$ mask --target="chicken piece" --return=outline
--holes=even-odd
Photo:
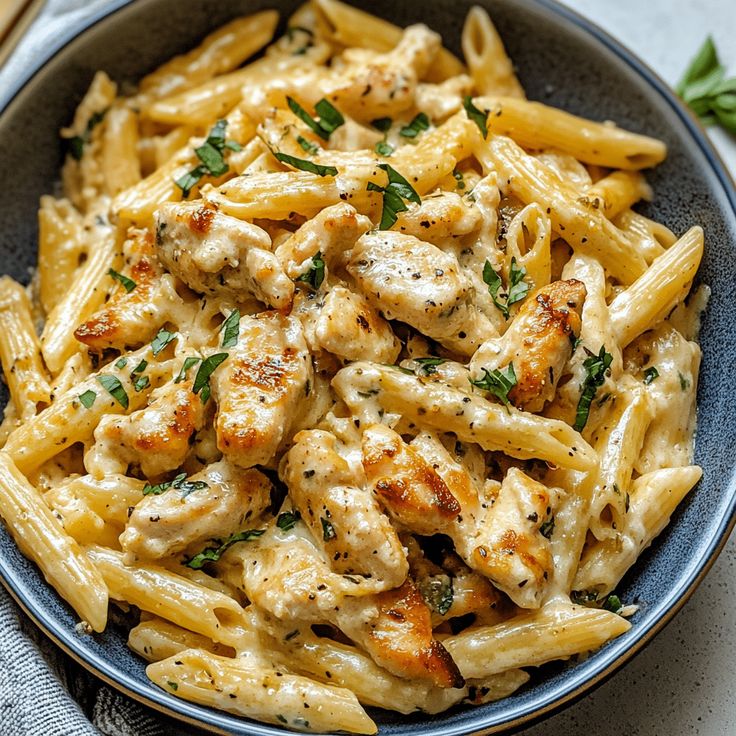
[[[573,344],[580,333],[582,308],[586,295],[585,285],[581,281],[570,279],[566,281],[557,281],[542,287],[526,300],[503,337],[490,339],[478,349],[470,364],[473,379],[482,379],[484,369],[491,371],[513,364],[517,382],[509,393],[509,399],[518,408],[532,412],[540,412],[547,401],[553,398],[564,367],[571,355]]]
[[[463,108],[463,97],[472,93],[474,85],[472,78],[465,74],[459,74],[437,84],[427,83],[420,83],[417,87],[415,97],[416,108],[424,112],[434,121],[443,121]]]
[[[265,231],[255,225],[220,213],[212,206],[195,202],[164,203],[155,214],[156,248],[160,261],[191,288],[199,293],[224,295],[236,300],[243,300],[244,292],[277,309],[289,309],[293,296],[294,286],[271,250],[271,239]]]
[[[272,312],[266,312],[253,317],[241,317],[239,343],[230,350],[229,358],[223,363],[211,380],[214,395],[218,408],[215,424],[218,449],[233,463],[245,468],[270,463],[282,440],[287,434],[299,406],[306,396],[313,381],[311,360],[301,324],[297,319]]]
[[[295,443],[286,457],[281,475],[288,488],[293,503],[327,557],[333,570],[338,573],[364,575],[384,582],[387,588],[397,587],[406,579],[408,567],[403,548],[389,520],[381,511],[371,494],[359,486],[360,478],[356,472],[338,452],[338,442],[333,434],[321,430],[301,431],[295,438]]]
[[[521,608],[539,608],[554,567],[549,539],[544,534],[551,535],[555,523],[550,518],[553,500],[547,487],[525,475],[521,470],[511,467],[505,477],[495,502],[486,509],[486,518],[480,520],[474,534],[454,536],[457,551],[467,564],[487,577]]]
[[[158,495],[148,494],[136,505],[120,538],[121,546],[131,560],[142,558],[152,560],[173,556],[192,546],[201,545],[213,539],[224,539],[239,531],[258,517],[270,503],[272,485],[268,478],[256,469],[241,470],[224,460],[211,465],[186,480]],[[192,487],[205,482],[206,487]]]
[[[315,324],[315,336],[318,346],[348,361],[371,360],[382,363],[393,364],[400,353],[401,345],[388,324],[362,295],[356,294],[344,287],[338,286],[330,290],[324,300]]]
[[[480,344],[495,331],[486,318],[477,311],[472,303],[473,290],[470,282],[462,273],[456,258],[433,245],[411,236],[391,231],[373,231],[362,236],[355,245],[347,269],[368,301],[387,318],[404,321],[451,349],[465,355],[472,355]]]
[[[401,587],[372,596],[355,599],[346,599],[333,618],[336,625],[352,640],[367,651],[376,663],[398,676],[430,682],[436,686],[444,688],[459,688],[464,686],[464,681],[456,665],[441,643],[433,637],[431,613],[415,584],[408,579]]]
[[[444,192],[437,195],[423,198],[420,205],[411,205],[406,211],[399,213],[394,229],[402,233],[439,246],[451,243],[461,236],[471,233],[478,229],[481,223],[481,211],[456,193]]]
[[[172,307],[182,302],[175,290],[170,276],[165,276],[156,256],[153,244],[153,233],[149,230],[131,230],[123,247],[125,258],[124,276],[132,280],[134,287],[130,292],[120,284],[105,305],[77,328],[74,333],[76,339],[97,352],[111,347],[122,350],[128,347],[136,347],[151,340],[158,330],[170,318]]]
[[[104,469],[104,475],[113,472],[125,473],[129,464],[138,464],[145,477],[154,477],[180,467],[189,453],[195,433],[204,427],[206,416],[205,408],[199,398],[192,391],[192,381],[178,383],[168,382],[153,391],[148,406],[129,415],[106,415],[99,423],[94,433],[95,444],[91,450],[90,462],[97,468]]]
[[[461,506],[437,472],[395,432],[384,425],[377,424],[367,428],[362,436],[363,467],[374,494],[391,515],[401,524],[420,534],[429,535],[446,532],[449,523],[459,515]]]
[[[370,219],[358,213],[352,205],[345,203],[340,203],[325,208],[306,222],[284,242],[276,248],[275,255],[290,278],[295,279],[305,272],[306,268],[305,262],[309,261],[319,252],[328,264],[344,251],[352,248],[359,237],[373,227]]]

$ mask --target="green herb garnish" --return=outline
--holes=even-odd
[[[463,191],[466,187],[466,182],[465,184],[463,173],[456,168],[453,171],[453,176],[457,182],[456,189]]]
[[[291,97],[287,96],[287,103],[292,112],[314,131],[319,137],[326,141],[329,140],[331,133],[345,123],[344,117],[327,99],[323,98],[315,104],[315,112],[319,115],[319,119],[315,119],[310,116],[303,107]]]
[[[238,308],[232,310],[220,329],[223,330],[222,348],[230,348],[236,346],[238,342],[240,325],[240,313]]]
[[[306,283],[314,289],[318,289],[324,280],[325,272],[325,264],[320,250],[311,258],[311,265],[307,271],[296,278],[295,281]]]
[[[555,517],[553,516],[548,520],[541,524],[539,530],[540,534],[550,540],[554,531],[555,525]]]
[[[408,125],[402,127],[399,132],[399,135],[406,138],[415,138],[421,132],[428,130],[430,126],[430,121],[428,117],[424,112],[419,112]]]
[[[129,401],[128,396],[119,379],[115,376],[108,374],[105,374],[97,376],[97,380],[103,387],[123,408],[127,410],[129,406]]]
[[[114,364],[116,368],[120,370],[126,366],[128,361],[126,357],[121,357]]]
[[[392,119],[389,117],[383,117],[371,121],[370,125],[385,134],[391,127],[392,123]]]
[[[127,293],[129,293],[136,288],[137,285],[135,281],[119,273],[112,268],[108,270],[108,275],[115,280],[117,280],[125,289]]]
[[[606,599],[602,605],[602,608],[611,612],[618,614],[623,608],[620,598],[614,594],[610,594]]]
[[[318,153],[319,147],[307,139],[300,135],[297,136],[297,141],[301,147],[304,151],[313,155]]]
[[[93,129],[104,119],[107,109],[93,113],[89,118],[84,131],[81,136],[75,136],[67,140],[68,153],[76,160],[79,161],[82,159],[85,144],[89,143]]]
[[[209,547],[184,562],[185,565],[193,569],[201,569],[206,562],[217,562],[221,557],[230,547],[239,542],[250,541],[259,537],[264,533],[264,530],[248,530],[234,534],[224,542],[217,547]]]
[[[413,358],[414,362],[419,364],[425,375],[430,375],[436,372],[436,367],[448,361],[444,358],[430,356],[430,357]]]
[[[320,176],[336,176],[338,172],[337,167],[321,165],[305,159],[302,159],[279,152],[276,152],[274,155],[277,160],[295,168],[307,172],[316,174]]]
[[[659,373],[656,367],[653,366],[645,370],[644,375],[643,384],[647,385],[651,384],[655,379],[659,377]]]
[[[78,397],[83,406],[87,409],[91,408],[95,402],[97,396],[96,392],[91,390],[87,390]]]
[[[159,495],[172,488],[181,490],[183,498],[195,491],[209,488],[209,485],[203,481],[190,481],[186,479],[186,473],[180,473],[171,481],[153,485],[146,483],[142,491],[143,495]]]
[[[586,376],[583,382],[581,395],[578,402],[575,421],[573,428],[580,433],[585,426],[589,417],[590,407],[597,391],[605,381],[606,374],[609,370],[613,359],[612,355],[606,352],[603,344],[597,356],[586,348],[586,352],[589,357],[583,362],[583,366],[586,371]]]
[[[154,338],[151,345],[153,355],[156,356],[163,351],[170,342],[177,338],[177,334],[164,329],[161,329]]]
[[[391,156],[395,149],[388,143],[384,140],[377,142],[374,148],[375,152],[382,156],[387,157]]]
[[[498,398],[507,407],[511,404],[508,395],[517,383],[517,377],[516,377],[513,363],[511,363],[504,369],[489,371],[485,368],[482,369],[484,374],[483,378],[477,380],[469,379],[472,385],[483,390],[487,391]]]
[[[443,574],[429,577],[423,580],[419,584],[419,589],[422,596],[429,608],[434,612],[440,615],[445,615],[450,609],[454,599],[454,595],[452,579],[448,575]]]
[[[210,356],[201,363],[196,374],[192,390],[195,395],[199,393],[203,404],[207,402],[210,396],[210,387],[209,380],[211,375],[218,366],[228,358],[229,353],[218,353]]]
[[[388,177],[388,182],[386,186],[382,187],[371,182],[366,186],[369,191],[383,192],[383,203],[382,214],[379,229],[384,230],[390,229],[396,221],[398,212],[408,210],[404,200],[410,201],[421,205],[421,200],[418,194],[405,178],[388,164],[379,164],[378,167],[386,172]]]
[[[301,518],[299,512],[283,512],[278,515],[276,524],[279,529],[283,531],[288,531],[292,529]]]
[[[708,36],[682,78],[676,89],[678,94],[690,107],[705,125],[719,124],[732,134],[736,135],[736,77],[725,79],[725,67],[720,63],[712,37]]]
[[[183,381],[186,377],[188,370],[202,359],[198,357],[187,357],[184,361],[179,373],[174,380],[174,383],[178,383]]]
[[[477,125],[484,140],[487,136],[488,132],[487,125],[487,121],[488,111],[484,112],[480,110],[473,104],[472,97],[468,95],[464,97],[463,104],[464,108],[469,119]]]
[[[524,279],[526,275],[526,268],[517,266],[515,258],[512,257],[509,272],[509,286],[507,294],[502,291],[503,283],[500,274],[493,269],[490,261],[486,260],[483,271],[483,280],[488,286],[490,294],[495,305],[507,320],[510,315],[510,306],[524,299],[528,294],[530,286]]]
[[[320,519],[323,531],[323,540],[328,541],[336,538],[336,533],[335,529],[333,525],[327,518],[321,517]]]

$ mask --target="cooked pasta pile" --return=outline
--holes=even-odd
[[[410,714],[504,698],[530,679],[524,668],[594,650],[631,627],[614,588],[702,474],[691,462],[700,349],[695,341],[707,290],[687,296],[701,258],[704,233],[696,226],[679,237],[631,208],[653,195],[640,171],[665,159],[662,142],[527,100],[487,13],[473,7],[462,32],[464,64],[441,46],[440,36],[422,24],[402,29],[335,0],[311,0],[290,19],[285,34],[269,46],[279,18],[274,10],[236,19],[149,75],[127,97],[99,71],[67,130],[62,198],[42,197],[38,270],[28,289],[5,276],[0,282],[0,355],[11,398],[0,433],[0,513],[19,545],[93,632],[105,629],[109,600],[141,609],[129,645],[147,661],[150,680],[177,697],[298,730],[376,732],[364,704]]]

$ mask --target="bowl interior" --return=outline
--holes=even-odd
[[[703,136],[649,75],[603,37],[597,38],[567,11],[546,0],[485,0],[530,97],[597,120],[613,119],[624,127],[665,139],[670,151],[667,161],[648,175],[656,199],[639,210],[665,223],[679,235],[695,223],[705,227],[707,247],[700,278],[713,289],[711,303],[704,317],[696,461],[706,469],[702,482],[676,513],[670,525],[619,586],[621,599],[641,606],[630,631],[584,661],[570,666],[544,666],[529,686],[504,701],[473,709],[458,709],[442,715],[401,717],[376,712],[383,734],[459,734],[499,728],[542,713],[572,697],[607,674],[648,640],[683,598],[706,567],[729,530],[735,504],[733,459],[736,455],[735,395],[723,379],[735,371],[734,332],[726,301],[736,277],[736,196],[713,160]],[[13,182],[0,190],[0,251],[3,271],[26,283],[36,258],[38,196],[53,191],[62,159],[58,129],[68,123],[96,69],[105,69],[116,81],[134,81],[169,57],[193,46],[210,30],[240,14],[275,6],[285,18],[299,4],[294,0],[188,0],[140,0],[109,15],[67,45],[33,77],[0,116],[0,168]],[[38,623],[69,651],[134,696],[205,725],[236,733],[284,733],[279,729],[252,723],[180,701],[147,683],[142,662],[126,648],[123,632],[114,626],[102,635],[80,637],[74,633],[75,616],[45,583],[36,569],[19,553],[4,529],[0,527],[0,574]],[[397,3],[391,0],[375,0],[363,6],[401,26],[420,21],[441,32],[446,45],[458,53],[462,19],[475,0],[439,0]],[[1,386],[0,406],[7,400],[7,391]]]

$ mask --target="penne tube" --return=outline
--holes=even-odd
[[[141,96],[145,99],[159,99],[194,87],[236,68],[271,41],[278,21],[278,12],[274,10],[266,10],[236,19],[222,26],[211,33],[195,48],[187,53],[173,58],[142,79],[139,86]]]
[[[702,227],[693,227],[662,255],[658,257],[646,271],[627,289],[619,294],[610,304],[611,321],[619,346],[624,348],[645,331],[653,327],[669,313],[686,295],[700,263],[703,254],[704,238]]]
[[[110,598],[124,601],[219,643],[238,649],[242,648],[252,636],[248,631],[242,608],[233,598],[191,581],[160,566],[145,564],[126,565],[122,553],[98,546],[86,547],[87,554],[101,574],[108,586]]]
[[[148,665],[146,675],[164,690],[184,699],[262,721],[295,729],[322,732],[339,730],[363,734],[376,734],[376,726],[363,710],[354,694],[347,689],[318,683],[307,678],[239,660],[221,657],[201,649],[189,649],[163,661]]]
[[[104,580],[77,543],[70,537],[36,490],[21,473],[6,452],[0,452],[0,514],[22,552],[37,564],[47,581],[95,631],[100,632],[104,630],[107,619],[108,593]]]
[[[136,184],[141,178],[138,154],[138,117],[130,108],[120,106],[112,108],[107,112],[102,140],[101,164],[107,192],[111,197]]]
[[[155,662],[165,659],[188,649],[203,649],[217,655],[228,657],[235,657],[235,650],[231,647],[217,643],[206,637],[183,628],[156,616],[142,621],[129,632],[128,645],[131,649],[149,662]]]
[[[551,148],[567,153],[582,162],[614,169],[637,170],[654,166],[662,162],[666,156],[667,150],[665,144],[658,140],[626,131],[611,124],[594,122],[543,104],[513,97],[494,97],[477,97],[474,102],[479,109],[490,110],[487,121],[489,131],[498,136],[508,136],[521,146],[530,149]]]
[[[313,5],[326,25],[330,39],[343,46],[355,46],[383,52],[392,50],[400,42],[403,30],[390,22],[338,0],[314,0]],[[427,74],[427,81],[437,82],[465,73],[465,67],[454,55],[445,48],[441,48]]]
[[[477,92],[482,95],[495,95],[525,99],[525,94],[515,74],[512,62],[506,53],[503,43],[486,10],[476,5],[471,8],[466,17],[461,36],[462,50]]]
[[[619,215],[641,200],[651,201],[653,194],[651,188],[641,173],[629,171],[616,171],[599,180],[589,188],[585,195],[595,206],[597,201],[598,205],[608,219],[613,221]]]
[[[566,659],[576,654],[597,649],[607,641],[625,633],[632,625],[622,617],[607,611],[552,601],[543,608],[531,614],[522,614],[497,625],[477,628],[472,627],[455,636],[444,639],[443,643],[466,678],[482,678],[517,667],[538,666],[555,659]]]
[[[0,280],[0,360],[13,404],[21,420],[27,420],[36,415],[38,404],[47,404],[50,400],[50,388],[41,357],[39,343],[33,323],[30,301],[23,287],[8,276],[3,276]]]
[[[702,469],[696,465],[674,468],[664,468],[641,476],[632,483],[631,499],[626,526],[615,538],[596,542],[588,547],[582,559],[573,583],[573,590],[596,596],[600,599],[610,593],[639,556],[666,527],[674,510],[702,476]]]
[[[630,284],[646,270],[646,263],[641,255],[636,252],[624,234],[608,221],[600,211],[580,200],[577,191],[561,180],[553,171],[531,156],[509,138],[501,136],[491,136],[490,140],[479,146],[476,155],[486,170],[496,170],[502,187],[526,204],[535,202],[541,206],[549,217],[555,230],[575,251],[592,255],[599,259],[611,276],[626,285]]]
[[[460,440],[479,444],[485,450],[501,451],[513,457],[524,459],[538,458],[567,468],[588,470],[597,464],[596,453],[581,436],[565,423],[502,406],[445,385],[423,381],[415,376],[407,375],[394,367],[365,362],[356,362],[338,372],[332,383],[339,396],[360,419],[363,426],[380,422],[380,415],[375,412],[376,408],[396,413],[422,426],[431,427],[444,432],[454,432]]]

